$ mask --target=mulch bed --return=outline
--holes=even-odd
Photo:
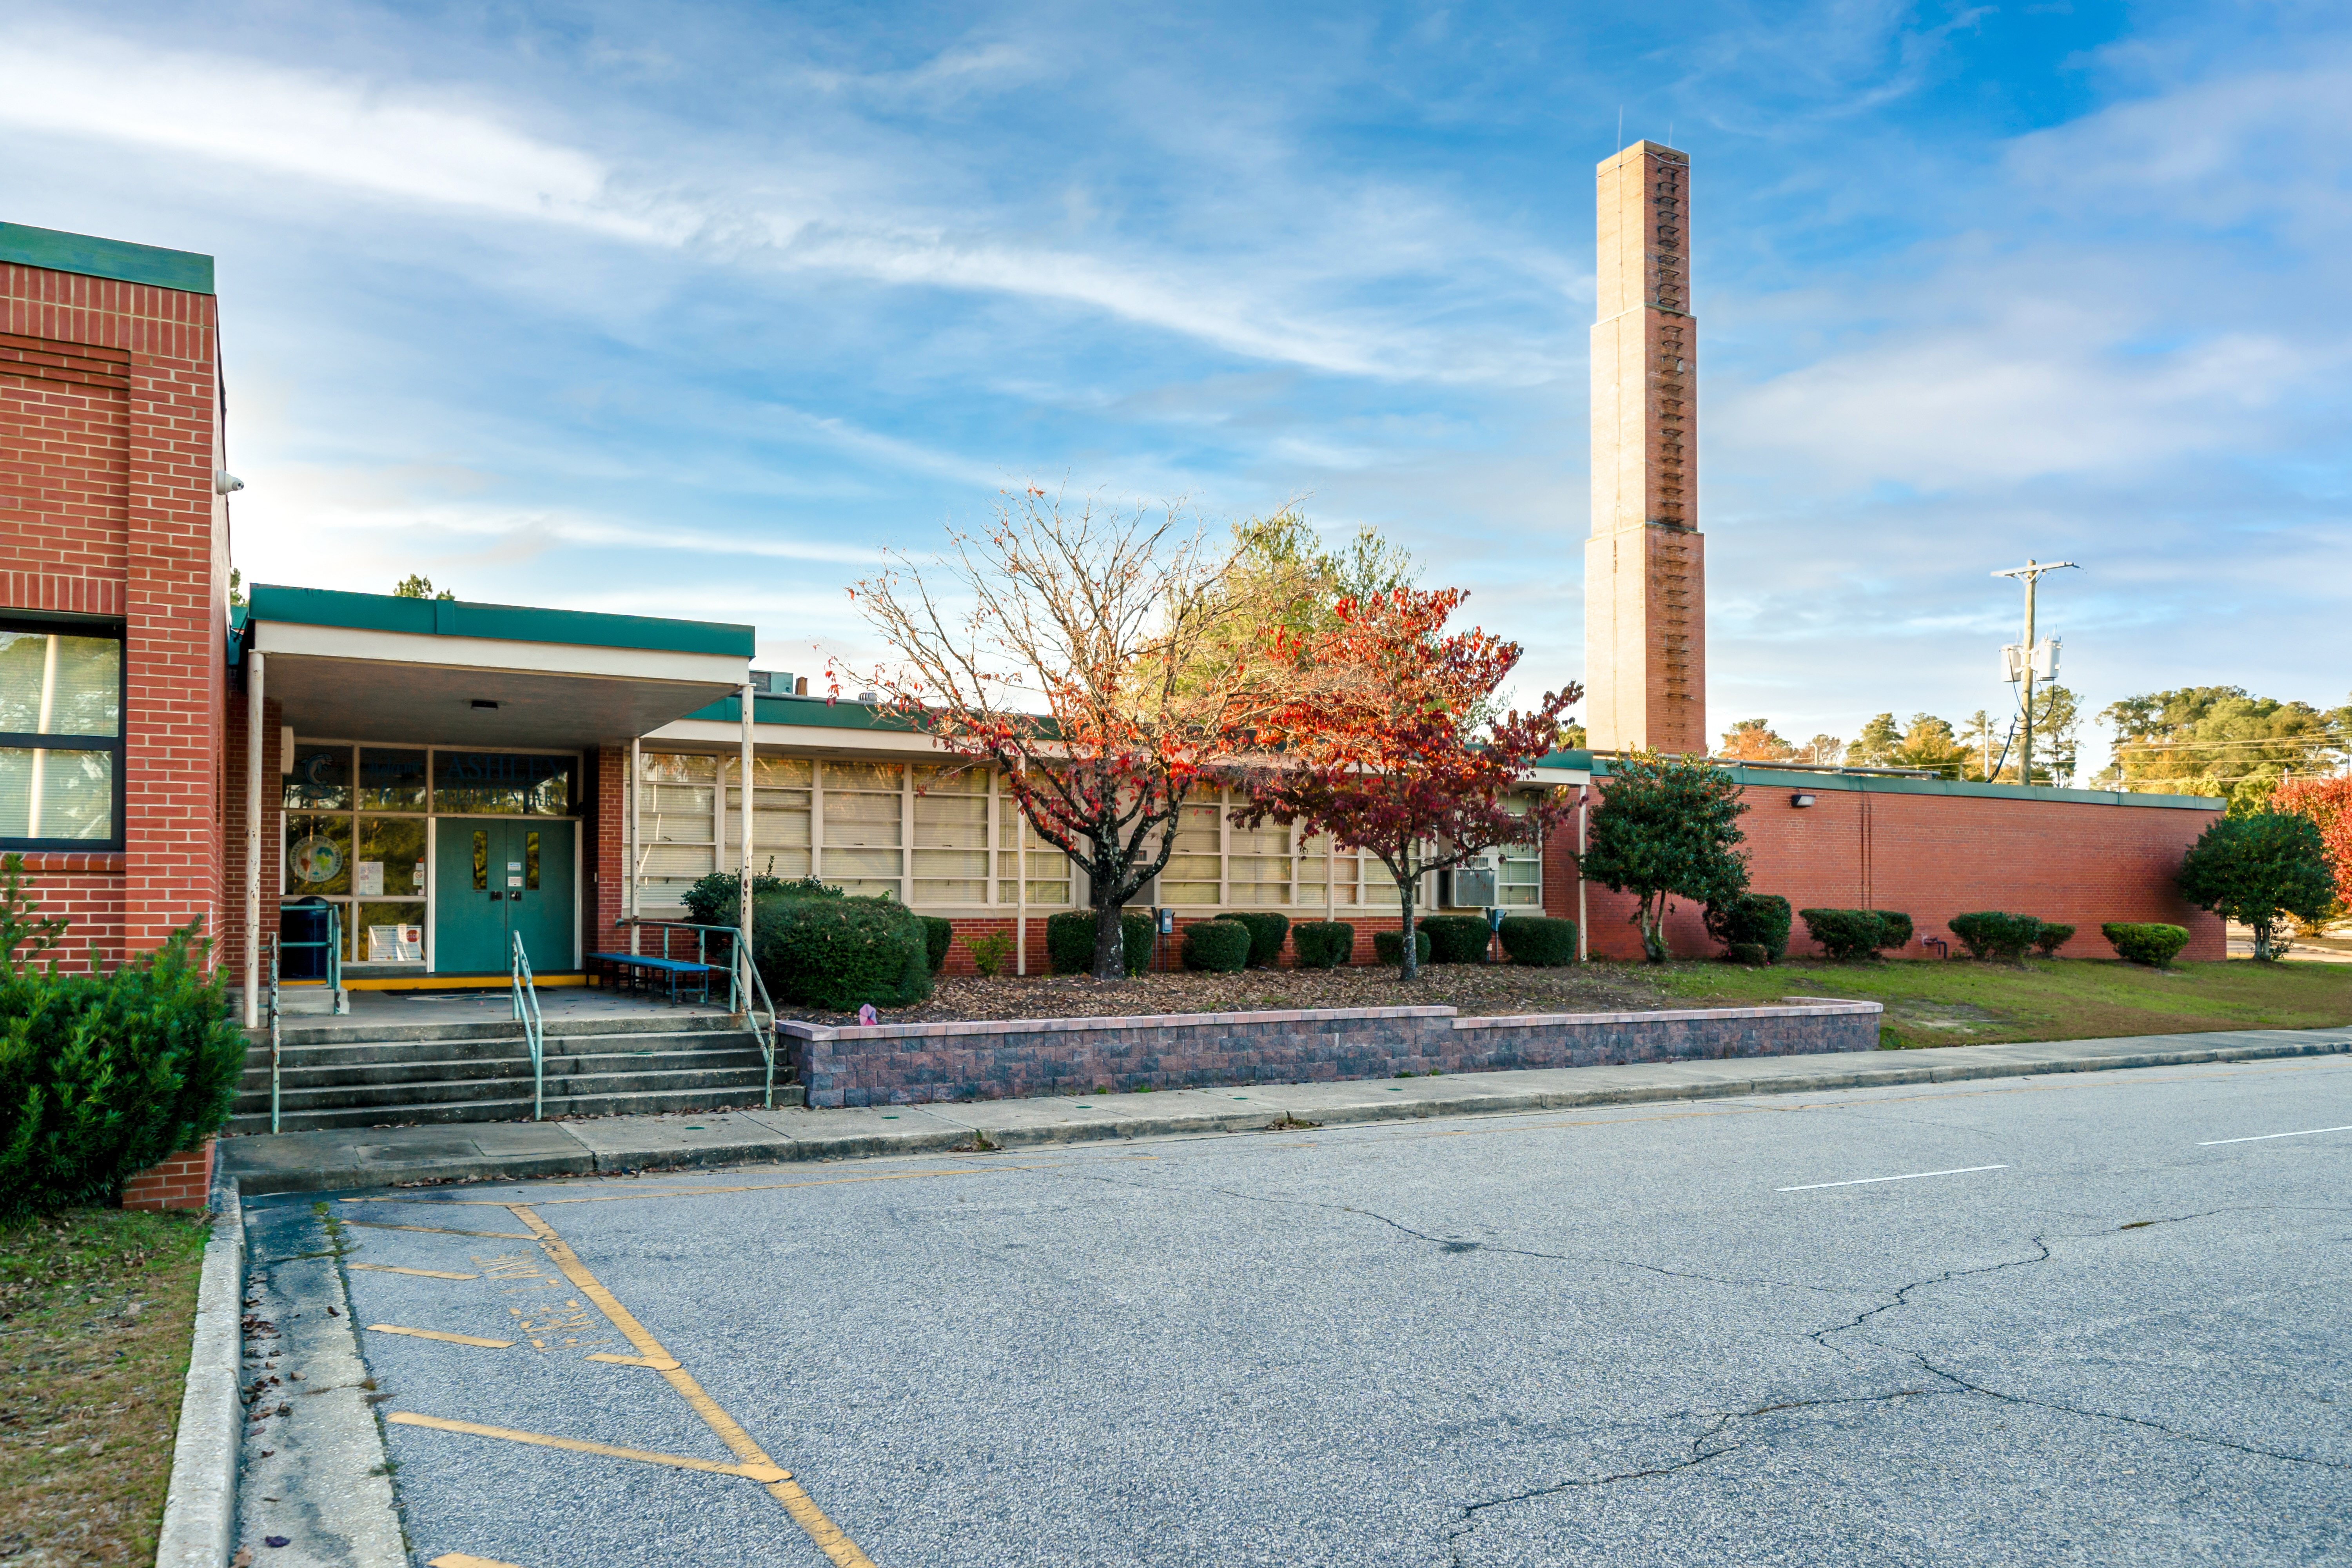
[[[1633,966],[1594,964],[1557,970],[1509,966],[1429,965],[1411,985],[1385,967],[1355,967],[1327,971],[1276,969],[1223,974],[1190,972],[1151,973],[1121,982],[1099,983],[1087,976],[975,977],[941,976],[930,999],[914,1007],[878,1010],[881,1022],[895,1024],[1328,1008],[1453,1005],[1467,1016],[1557,1012],[1627,1011],[1748,1004],[1728,999],[1713,1003],[1668,995]],[[785,1006],[780,1016],[820,1024],[855,1024],[856,1015]]]

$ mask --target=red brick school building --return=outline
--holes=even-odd
[[[929,742],[866,705],[810,699],[790,675],[755,670],[752,626],[276,586],[269,563],[247,561],[251,603],[231,608],[229,497],[213,261],[203,256],[0,224],[0,848],[21,853],[44,909],[72,917],[68,951],[112,963],[201,918],[247,999],[285,904],[331,910],[341,983],[350,989],[504,984],[518,942],[542,984],[575,982],[628,920],[677,919],[683,889],[705,873],[751,864],[952,917],[961,931],[1024,930],[1026,966],[1043,965],[1045,915],[1086,903],[1073,868],[1029,831],[986,771],[950,772]],[[1755,887],[1797,904],[1905,910],[1926,940],[1958,911],[2009,908],[2077,925],[2070,953],[2104,955],[2100,921],[2166,920],[2193,931],[2188,958],[2222,956],[2221,922],[2183,905],[2171,875],[2220,801],[1839,773],[1742,769]],[[1613,745],[1690,732],[1704,672],[1697,553],[1688,509],[1645,524],[1613,491],[1595,589],[1617,607],[1593,623]],[[1244,907],[1356,921],[1360,962],[1397,901],[1377,861],[1277,827],[1235,827],[1211,792],[1185,809],[1173,860],[1147,900],[1187,921]],[[1593,955],[1638,956],[1629,901],[1579,881],[1569,843],[1496,858],[1478,903],[1584,918]],[[1528,775],[1528,788],[1584,789],[1607,760],[1563,752]],[[1680,426],[1650,473],[1689,484]],[[1690,909],[1672,927],[1678,952],[1711,952]],[[1654,595],[1612,563],[1664,563]],[[1696,351],[1656,331],[1678,367]]]

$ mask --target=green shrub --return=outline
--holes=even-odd
[[[2317,921],[2335,900],[2336,891],[2323,835],[2315,821],[2299,814],[2266,809],[2241,817],[2223,817],[2208,827],[2186,854],[2177,880],[2191,903],[2252,928],[2256,961],[2273,961],[2286,950],[2277,940],[2279,924],[2286,916],[2301,921]]]
[[[1402,931],[1386,931],[1374,933],[1375,955],[1381,963],[1402,965],[1403,950]],[[1424,964],[1430,962],[1432,952],[1432,938],[1417,921],[1415,932],[1416,962]]]
[[[2071,924],[2042,921],[2033,940],[2033,945],[2038,953],[2045,959],[2054,957],[2058,949],[2064,945],[2075,934],[2076,927]]]
[[[925,927],[929,972],[936,975],[942,970],[952,943],[953,929],[951,921],[942,917],[918,916]]]
[[[1355,931],[1352,924],[1338,921],[1299,922],[1290,932],[1296,965],[1300,968],[1330,969],[1348,963],[1353,954]]]
[[[2043,924],[2034,916],[1997,911],[1979,911],[1951,917],[1946,923],[1973,958],[1982,962],[2000,961],[2022,965],[2025,953],[2035,944]]]
[[[690,886],[681,899],[693,923],[733,927],[740,922],[740,874],[737,870],[706,874]],[[752,882],[755,910],[760,900],[772,896],[838,899],[845,896],[841,889],[830,887],[807,877],[789,882],[768,874],[755,874]]]
[[[1046,922],[1049,965],[1055,973],[1090,973],[1094,962],[1095,916],[1091,910],[1064,911],[1049,916]],[[1148,912],[1122,911],[1123,960],[1126,973],[1130,976],[1143,973],[1150,964],[1153,944],[1153,919]]]
[[[966,943],[977,972],[983,978],[993,977],[1003,970],[1014,947],[1014,938],[1010,932],[995,931],[971,940]]]
[[[753,952],[762,977],[774,999],[845,1012],[868,1003],[879,1007],[904,1007],[929,998],[932,989],[928,935],[922,919],[894,900],[866,898],[803,898],[772,895],[756,907]]]
[[[1853,961],[1873,958],[1879,950],[1904,945],[1909,941],[1913,927],[1907,914],[1863,910],[1810,909],[1798,911],[1811,936],[1832,960]]]
[[[1566,919],[1534,916],[1507,916],[1500,923],[1498,934],[1506,953],[1512,963],[1528,966],[1559,966],[1576,962],[1578,929],[1575,921]]]
[[[1769,966],[1772,962],[1770,951],[1760,943],[1752,942],[1733,942],[1727,945],[1724,956],[1727,962],[1748,967]]]
[[[2191,933],[2184,927],[2163,923],[2109,922],[2101,926],[2102,933],[2122,959],[2162,969],[2168,967],[2173,958],[2187,945]]]
[[[1777,895],[1741,893],[1720,904],[1708,904],[1703,920],[1709,935],[1727,945],[1752,945],[1764,950],[1763,963],[1776,963],[1784,956],[1791,930],[1792,913],[1789,900]]]
[[[42,1213],[74,1205],[117,1202],[124,1178],[200,1142],[225,1124],[244,1067],[247,1041],[225,1015],[225,973],[204,978],[210,950],[197,921],[171,934],[161,948],[103,975],[63,975],[35,962],[55,944],[65,922],[26,919],[37,906],[22,893],[20,857],[11,855],[0,889],[0,942],[7,963],[0,984],[0,1216]]]
[[[1221,973],[1237,973],[1244,969],[1252,955],[1253,931],[1238,922],[1220,918],[1194,923],[1185,928],[1181,948],[1182,962],[1187,969]]]
[[[1440,963],[1483,964],[1494,931],[1484,915],[1429,915],[1416,921],[1417,929],[1430,938],[1430,961]]]
[[[1264,968],[1276,966],[1290,926],[1288,917],[1278,912],[1234,910],[1223,913],[1213,918],[1237,923],[1249,930],[1251,940],[1247,961],[1248,967]]]

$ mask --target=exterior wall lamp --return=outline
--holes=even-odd
[[[1811,793],[1799,793],[1791,795],[1790,803],[1793,807],[1805,808],[1813,806],[1816,803],[1816,797]]]

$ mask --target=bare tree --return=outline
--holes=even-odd
[[[1095,918],[1094,976],[1109,981],[1125,975],[1120,911],[1170,861],[1175,819],[1191,789],[1217,764],[1231,734],[1246,722],[1251,702],[1237,668],[1220,679],[1210,658],[1231,618],[1255,613],[1252,595],[1224,591],[1250,542],[1245,531],[1230,550],[1213,552],[1175,504],[1151,511],[1076,504],[1034,487],[1006,495],[984,535],[950,531],[950,550],[920,568],[907,557],[854,591],[865,616],[897,658],[871,679],[898,711],[949,752],[997,765],[1020,809],[1039,835],[1087,872]]]

